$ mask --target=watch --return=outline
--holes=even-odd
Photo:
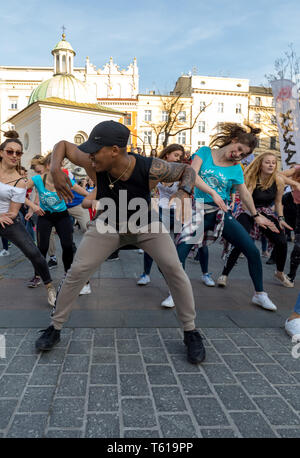
[[[179,186],[178,190],[182,190],[188,194],[191,195],[193,194],[193,190],[190,186],[184,185],[180,186]]]

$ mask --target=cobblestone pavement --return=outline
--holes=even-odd
[[[79,299],[70,321],[62,332],[62,341],[49,353],[36,353],[34,343],[41,328],[49,324],[49,311],[42,286],[33,291],[25,287],[24,281],[32,276],[32,267],[16,248],[12,246],[9,257],[0,259],[0,333],[6,338],[6,359],[0,358],[0,437],[52,437],[158,438],[281,437],[300,437],[300,359],[293,358],[291,340],[285,333],[283,326],[295,303],[299,290],[299,276],[294,289],[284,288],[273,281],[274,267],[263,264],[266,289],[279,308],[276,313],[264,311],[251,305],[252,288],[245,259],[239,259],[237,267],[233,270],[228,289],[208,288],[199,281],[200,269],[197,263],[188,261],[187,272],[192,281],[197,309],[197,322],[204,337],[207,354],[205,362],[197,367],[187,362],[183,338],[174,310],[161,310],[160,301],[167,296],[168,290],[156,266],[151,271],[151,284],[141,288],[136,286],[136,280],[142,271],[143,256],[134,251],[120,252],[120,261],[103,264],[92,278],[92,294]],[[216,280],[222,269],[221,246],[214,245],[209,248],[210,257],[209,268]],[[58,247],[59,267],[52,272],[56,285],[64,273]]]
[[[34,342],[37,336],[37,329],[7,328],[0,331],[6,338],[6,359],[0,359],[0,437],[15,438],[43,437],[132,438],[137,437],[164,438],[277,437],[300,437],[300,360],[291,356],[291,340],[278,328],[267,329],[205,328],[199,330],[205,338],[207,354],[206,362],[198,366],[189,364],[186,359],[181,330],[177,328],[117,328],[92,328],[63,329],[61,342],[50,353],[35,353]]]

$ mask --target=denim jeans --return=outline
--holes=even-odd
[[[241,224],[233,218],[231,212],[226,212],[224,222],[224,227],[222,235],[226,240],[236,247],[246,256],[248,263],[248,267],[251,279],[252,279],[256,292],[263,292],[263,278],[262,265],[259,251],[250,236]],[[184,242],[177,246],[177,250],[179,258],[184,268],[186,259],[193,245]],[[216,212],[205,215],[204,222],[204,231],[206,231],[214,228],[216,217]]]
[[[34,243],[32,239],[26,230],[19,216],[17,216],[13,224],[4,226],[5,228],[0,227],[0,236],[8,239],[21,250],[26,257],[30,260],[33,265],[35,270],[41,277],[45,285],[52,281],[49,271],[47,263],[45,259],[39,250]]]
[[[294,310],[294,312],[300,315],[300,293],[299,293],[296,303]]]

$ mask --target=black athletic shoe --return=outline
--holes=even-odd
[[[119,257],[118,252],[115,252],[111,254],[106,260],[107,261],[112,261],[119,260]]]
[[[57,267],[58,263],[57,262],[54,258],[50,258],[50,260],[48,262],[48,266],[49,270],[53,269],[53,268]]]
[[[184,334],[184,343],[187,347],[187,358],[190,363],[195,364],[201,363],[205,358],[205,349],[203,343],[202,338],[198,331],[196,329],[192,331],[185,331]]]
[[[60,340],[60,330],[56,330],[53,325],[51,325],[46,329],[39,331],[43,333],[36,342],[35,346],[37,350],[46,351],[51,350],[55,344],[57,344]]]
[[[276,264],[276,261],[272,258],[270,257],[266,262],[267,265],[272,265]]]

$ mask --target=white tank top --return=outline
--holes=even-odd
[[[22,188],[19,188],[0,182],[0,213],[5,213],[9,211],[9,209],[11,202],[20,203],[22,203],[21,204],[25,202],[26,194],[26,189]]]
[[[171,196],[178,190],[179,182],[174,182],[171,186],[165,185],[161,184],[163,183],[158,183],[157,187],[159,192],[159,206],[162,208],[168,208],[169,206],[169,201]],[[175,203],[176,202],[172,203],[171,208],[175,208]]]

